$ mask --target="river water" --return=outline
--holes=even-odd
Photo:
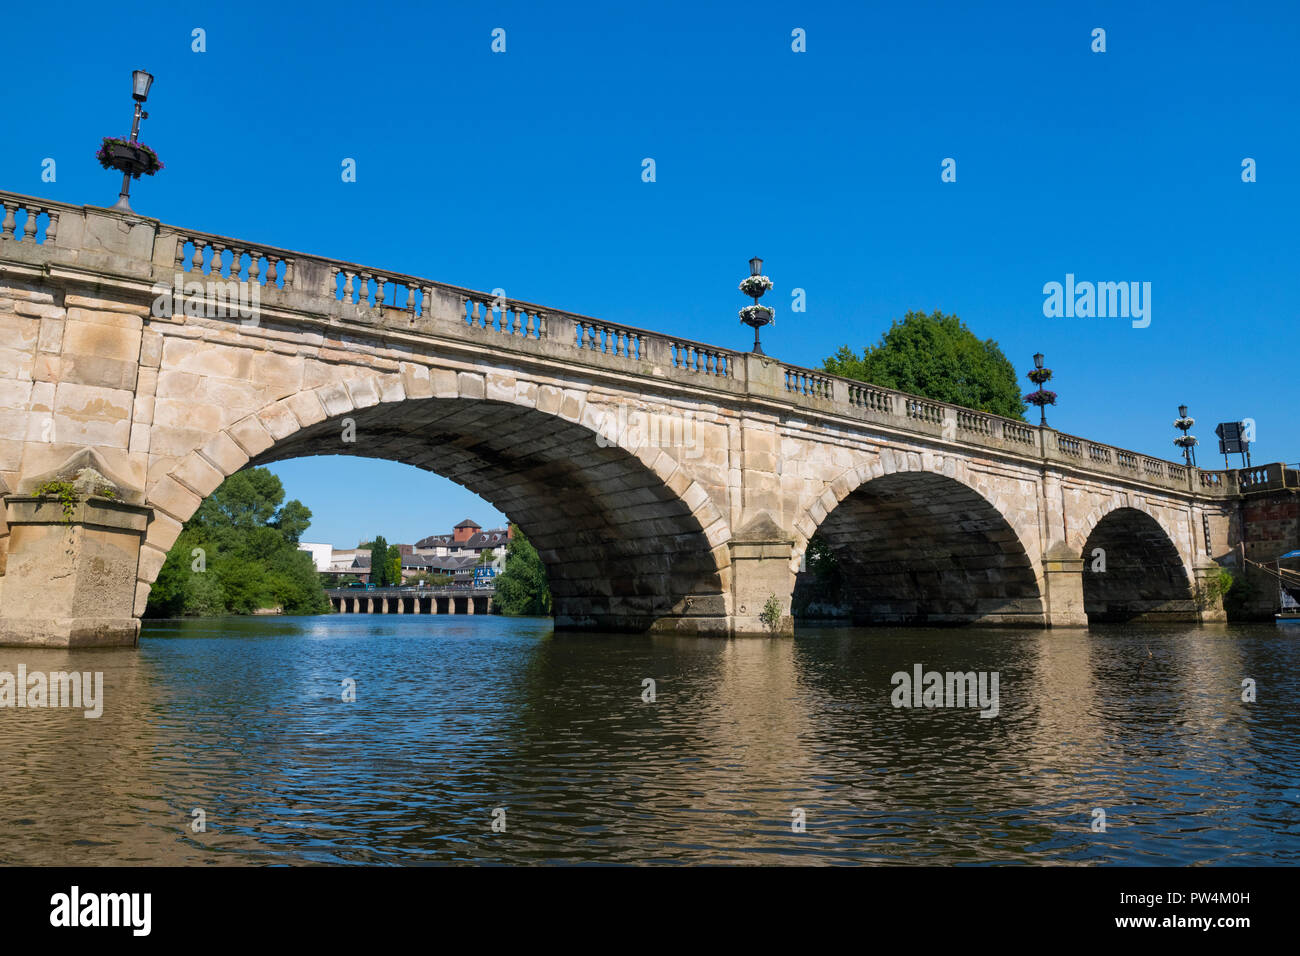
[[[145,623],[139,650],[0,650],[0,671],[103,671],[105,704],[98,720],[69,709],[0,709],[0,864],[388,863],[839,863],[1279,864],[1300,862],[1300,731],[1297,719],[1300,630],[1269,626],[1114,626],[1076,631],[808,629],[791,639],[710,639],[554,634],[548,621],[498,618],[338,615],[309,618],[240,618]],[[893,674],[925,669],[998,673],[998,715],[986,719],[973,707],[894,707]],[[1241,701],[1245,678],[1256,681],[1256,701]],[[355,681],[355,700],[345,702],[345,681]]]

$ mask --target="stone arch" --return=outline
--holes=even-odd
[[[1083,587],[1084,609],[1090,623],[1142,620],[1193,621],[1198,620],[1190,575],[1173,537],[1157,516],[1146,510],[1113,500],[1089,514],[1080,551],[1083,562]]]
[[[1131,498],[1122,494],[1106,498],[1090,510],[1084,517],[1070,537],[1071,546],[1076,552],[1082,549],[1094,530],[1100,522],[1114,512],[1121,509],[1135,510],[1147,516],[1159,526],[1176,550],[1178,538],[1170,529],[1167,519],[1163,513],[1164,509],[1150,507],[1144,498]]]
[[[836,555],[842,571],[840,615],[857,623],[980,624],[1039,626],[1046,624],[1036,530],[1036,495],[1029,497],[1034,506],[1011,509],[1012,489],[994,487],[993,480],[951,456],[884,450],[876,461],[848,469],[836,478],[797,522],[796,554],[802,554],[814,532],[821,534]],[[811,573],[801,572],[795,590],[811,585]]]
[[[725,630],[730,601],[724,582],[728,569],[730,528],[708,493],[676,460],[658,447],[639,446],[636,431],[600,429],[607,409],[589,404],[581,391],[517,380],[508,391],[489,376],[409,367],[404,373],[371,373],[307,389],[276,401],[220,430],[147,487],[146,502],[154,508],[139,562],[135,611],[142,613],[151,586],[183,524],[227,476],[244,467],[306,455],[345,454],[402,461],[448,477],[484,497],[519,524],[549,567],[558,626],[637,631],[650,629]],[[341,423],[349,417],[369,445],[341,442]]]

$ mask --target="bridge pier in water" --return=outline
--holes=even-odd
[[[734,636],[791,632],[796,619],[888,624],[1082,625],[1090,620],[1206,618],[1222,613],[1193,599],[1249,533],[1244,502],[1271,494],[1294,497],[1297,473],[1280,465],[1214,473],[749,354],[619,325],[391,272],[166,225],[137,215],[0,193],[9,226],[0,235],[0,456],[0,644],[133,645],[152,585],[185,522],[225,477],[241,469],[306,455],[360,454],[432,469],[479,494],[520,525],[549,569],[557,628]],[[335,595],[339,613],[480,614],[490,607],[465,595]],[[844,572],[838,582],[817,579],[805,558],[823,544]],[[345,419],[366,442],[340,443]],[[231,302],[254,303],[250,315],[232,311]]]

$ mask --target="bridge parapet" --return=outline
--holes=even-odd
[[[1230,473],[1235,479],[1238,490],[1245,495],[1289,489],[1300,489],[1300,465],[1287,466],[1281,463],[1272,463],[1240,470]]]
[[[783,365],[783,389],[796,405],[847,415],[910,432],[1055,462],[1065,467],[1173,490],[1212,497],[1236,495],[1239,489],[1235,471],[1201,471],[1176,462],[1159,459],[1000,416],[940,402],[796,366]]]
[[[896,431],[1058,464],[1062,468],[1205,497],[1231,497],[1242,490],[1233,471],[1204,471],[1002,417],[694,341],[410,275],[160,223],[155,220],[100,207],[76,206],[0,191],[3,216],[0,271],[27,264],[42,272],[61,271],[100,283],[109,275],[136,282],[135,295],[150,301],[159,282],[175,290],[178,310],[190,293],[185,284],[234,283],[240,301],[256,286],[261,312],[276,322],[341,326],[348,335],[367,329],[377,337],[434,337],[462,341],[467,347],[558,359],[624,375],[634,375],[880,425]],[[208,300],[211,290],[194,293]]]

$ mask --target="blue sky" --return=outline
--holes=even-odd
[[[16,4],[6,11],[6,35],[19,39],[1,92],[8,148],[0,152],[1,187],[67,202],[111,205],[119,181],[92,160],[100,136],[128,131],[130,70],[142,66],[157,75],[140,139],[159,150],[167,170],[132,187],[134,209],[167,222],[410,273],[736,348],[748,346],[736,286],[753,254],[765,258],[778,322],[763,335],[768,353],[811,367],[845,343],[861,349],[910,308],[954,312],[1026,370],[1034,351],[1045,352],[1060,400],[1048,420],[1062,430],[1170,459],[1177,404],[1191,406],[1202,464],[1215,465],[1214,422],[1250,417],[1257,421],[1256,461],[1300,459],[1294,411],[1298,333],[1300,6],[1293,3],[937,3],[371,4],[315,3],[307,15],[288,5]],[[467,514],[487,526],[500,518],[484,502],[437,476],[389,463],[320,458],[273,466],[317,517],[307,537],[346,545],[377,532],[402,542],[445,529]],[[1151,282],[1151,326],[1137,330],[1124,318],[1044,318],[1042,286],[1069,273],[1081,280]],[[359,504],[356,488],[401,485],[403,493]],[[806,289],[807,314],[790,316],[790,289]],[[341,182],[343,157],[357,160],[357,183]],[[940,182],[943,158],[957,160],[957,182]],[[43,158],[57,160],[57,182],[40,181]],[[1258,182],[1241,182],[1243,158],[1256,160]],[[491,52],[491,30],[506,30],[506,53]],[[807,53],[791,51],[792,29],[806,30]],[[1095,27],[1106,29],[1106,53],[1090,51]],[[193,28],[205,29],[207,52],[191,51]],[[656,182],[641,181],[643,158],[656,160]]]

